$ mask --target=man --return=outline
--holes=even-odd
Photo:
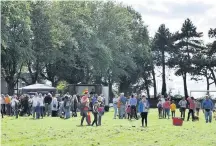
[[[44,100],[45,106],[45,112],[44,113],[46,117],[46,115],[49,116],[51,115],[51,105],[52,99],[52,95],[50,93],[46,96],[45,96]]]
[[[207,122],[211,123],[212,119],[212,112],[214,107],[213,103],[209,98],[209,96],[206,96],[206,100],[205,98],[202,103],[202,108],[205,115],[206,123],[209,123]]]
[[[83,94],[85,94],[81,99],[80,111],[81,113],[82,118],[81,119],[81,126],[83,126],[83,122],[86,117],[86,121],[89,126],[90,124],[90,120],[89,122],[87,116],[89,109],[89,104],[88,91],[84,91],[86,92]]]
[[[180,107],[181,117],[181,118],[185,119],[185,111],[187,106],[187,102],[183,96],[183,99],[179,101],[181,102],[178,103]]]
[[[137,99],[134,97],[134,95],[131,96],[130,100],[129,100],[129,104],[131,108],[130,120],[132,119],[132,116],[134,116],[133,114],[135,114],[135,117],[136,119],[139,119],[137,118],[137,111],[136,111]],[[132,113],[134,113],[132,114]]]
[[[125,115],[125,107],[127,100],[127,99],[124,95],[124,93],[121,93],[120,96],[120,103],[121,101],[120,110],[120,116],[119,114],[120,118],[120,120],[121,118],[122,120]]]
[[[38,93],[36,93],[35,96],[32,97],[32,111],[33,117],[35,120],[35,115],[37,107],[38,107],[40,102],[39,101]]]

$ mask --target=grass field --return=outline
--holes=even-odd
[[[94,146],[99,145],[106,146],[110,145],[115,146],[181,146],[216,146],[216,121],[210,124],[205,123],[203,114],[201,114],[200,122],[184,122],[182,127],[176,127],[172,125],[172,120],[164,119],[158,119],[156,110],[151,109],[149,113],[149,120],[147,128],[142,128],[140,120],[134,120],[130,121],[126,120],[113,119],[113,112],[111,111],[107,113],[103,116],[102,123],[102,127],[88,127],[90,126],[77,127],[80,123],[80,117],[72,118],[68,120],[64,120],[59,118],[51,118],[51,117],[38,120],[33,120],[28,117],[20,117],[18,120],[13,117],[6,117],[1,120],[2,131],[1,132],[1,140],[2,146]],[[179,115],[178,111],[175,115]]]

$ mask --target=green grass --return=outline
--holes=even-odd
[[[85,126],[81,127],[77,127],[80,123],[80,117],[72,118],[68,120],[64,120],[59,118],[46,118],[38,120],[33,120],[28,117],[20,117],[18,120],[13,117],[6,117],[1,120],[2,127],[1,138],[3,146],[33,146],[31,145],[40,146],[94,146],[99,145],[106,146],[110,145],[115,146],[181,146],[216,146],[216,121],[210,124],[205,123],[203,114],[201,114],[200,122],[184,122],[182,127],[177,127],[172,125],[172,120],[162,119],[158,119],[156,110],[150,110],[148,128],[141,128],[141,123],[139,119],[138,121],[134,120],[130,121],[126,120],[112,119],[113,115],[112,111],[104,115],[102,121],[102,127],[89,127]],[[178,111],[175,115],[179,115]]]

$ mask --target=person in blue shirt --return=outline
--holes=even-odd
[[[205,98],[202,103],[202,108],[205,115],[206,123],[209,123],[207,122],[211,123],[212,119],[212,112],[214,107],[213,103],[209,98],[209,96],[206,96],[206,100]]]
[[[129,104],[131,109],[130,120],[131,120],[134,115],[136,119],[138,119],[137,116],[137,110],[136,109],[137,101],[136,97],[134,97],[133,93],[129,101]]]
[[[144,95],[143,94],[142,99],[139,103],[138,108],[138,112],[140,113],[141,117],[142,121],[141,119],[142,125],[143,128],[144,126],[144,122],[145,120],[145,125],[147,128],[147,123],[148,111],[150,106],[148,101]]]

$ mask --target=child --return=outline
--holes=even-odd
[[[129,120],[129,118],[131,113],[131,109],[130,105],[127,105],[126,112]]]
[[[170,106],[171,111],[172,115],[172,118],[175,117],[176,104],[174,102],[174,100],[173,100],[171,105]]]
[[[159,119],[162,118],[162,112],[163,108],[162,105],[162,101],[160,99],[159,102],[157,104],[158,109],[158,113]]]
[[[92,125],[93,126],[95,122],[96,126],[98,126],[97,120],[98,112],[99,105],[97,101],[95,101],[93,107],[92,112],[94,116],[94,122],[93,120]]]

